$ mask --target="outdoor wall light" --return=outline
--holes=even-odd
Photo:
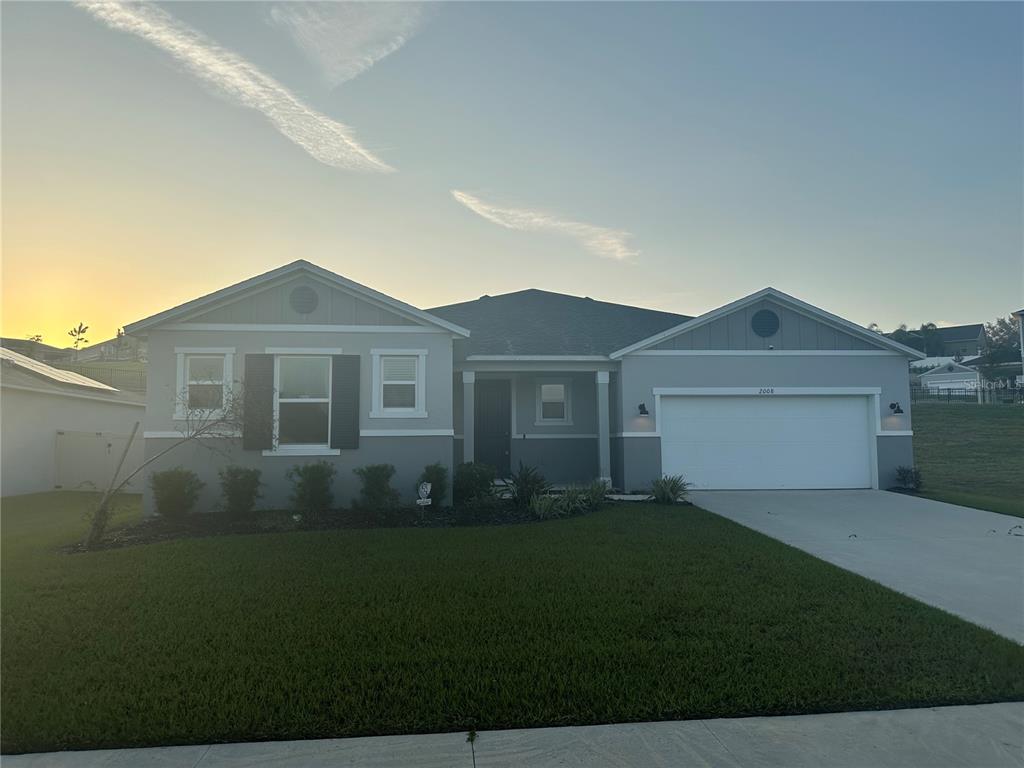
[[[641,402],[638,406],[638,412],[640,416],[645,416],[649,415],[649,413],[645,403]]]
[[[904,413],[903,409],[900,406],[899,402],[893,402],[888,405],[893,415],[899,415]]]

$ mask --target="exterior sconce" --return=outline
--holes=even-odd
[[[903,409],[900,406],[899,402],[893,402],[888,405],[893,415],[900,415],[904,413]]]
[[[640,416],[645,416],[649,415],[649,413],[645,403],[641,402],[638,406],[638,412]]]

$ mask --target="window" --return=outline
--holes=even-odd
[[[187,420],[201,414],[206,417],[218,418],[227,404],[232,380],[232,365],[234,348],[189,348],[177,347],[175,351],[177,358],[177,395],[175,400],[174,419]]]
[[[277,368],[276,398],[277,406],[275,443],[279,446],[327,446],[329,441],[331,374],[331,358],[316,356],[280,356],[276,358]]]
[[[370,416],[374,418],[403,417],[410,418],[426,418],[424,382],[426,350],[396,350],[376,349],[372,351],[373,361],[373,402]]]
[[[569,393],[569,383],[566,379],[557,381],[540,381],[537,385],[537,424],[571,424],[571,417]]]
[[[186,359],[187,393],[187,410],[191,410],[220,411],[224,404],[224,356],[187,355]]]

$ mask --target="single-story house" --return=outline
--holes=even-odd
[[[125,393],[76,373],[55,368],[6,348],[0,349],[0,494],[7,496],[55,490],[104,490],[109,483],[136,423],[141,423],[145,415],[145,402],[141,395]],[[140,435],[133,443],[125,460],[122,476],[141,465],[144,446]],[[142,480],[141,476],[126,490],[141,491]]]
[[[932,368],[918,375],[917,380],[920,386],[933,392],[947,390],[976,390],[980,385],[981,379],[978,370],[957,362],[950,360],[944,364]]]
[[[298,463],[326,460],[337,466],[337,501],[347,503],[358,491],[354,468],[383,461],[397,467],[395,487],[409,498],[425,464],[483,461],[505,475],[522,463],[537,466],[554,483],[586,482],[599,478],[622,490],[644,489],[663,474],[681,474],[700,488],[869,488],[890,486],[897,466],[913,464],[908,361],[921,353],[770,287],[695,318],[533,289],[423,310],[301,260],[128,325],[124,331],[147,339],[149,374],[145,428],[146,456],[152,458],[197,423],[196,415],[242,412],[235,432],[189,441],[152,465],[153,470],[179,465],[194,469],[206,484],[206,505],[215,503],[218,467],[229,461],[263,470],[265,508],[282,507],[288,502],[287,469]]]

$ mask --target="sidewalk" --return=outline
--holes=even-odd
[[[700,766],[778,766],[782,768],[861,768],[969,766],[1024,766],[1024,703],[837,714],[628,724],[481,732],[476,743],[477,768],[503,766],[605,768]],[[231,744],[3,756],[2,768],[109,768],[240,768],[244,766],[285,766],[289,768],[325,768],[329,766],[354,766],[370,768],[473,768],[465,733]]]

